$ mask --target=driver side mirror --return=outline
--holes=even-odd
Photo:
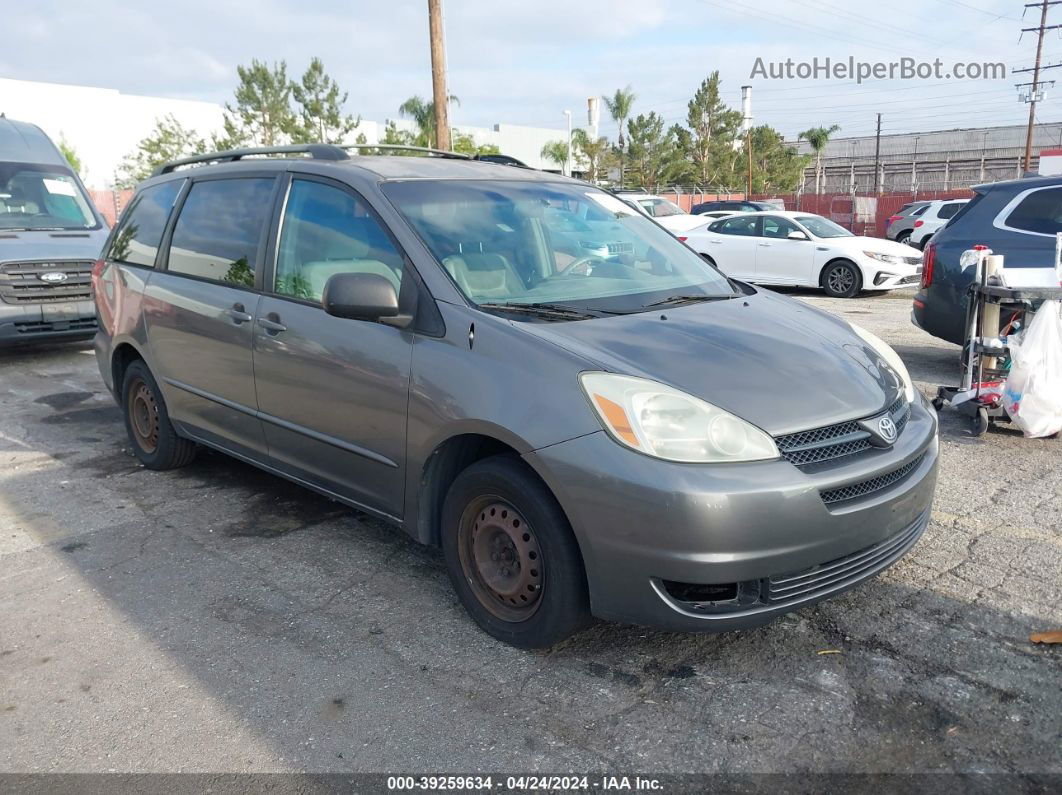
[[[378,322],[405,329],[413,322],[413,314],[400,314],[398,294],[390,281],[381,275],[368,273],[339,273],[331,276],[327,281],[323,290],[321,302],[326,313],[337,317]]]
[[[805,241],[810,239],[807,234],[801,231],[797,230],[790,231],[787,236],[787,239],[792,240],[800,240]]]

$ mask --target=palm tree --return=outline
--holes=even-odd
[[[624,145],[624,131],[627,120],[631,113],[636,96],[633,92],[630,84],[624,89],[617,89],[612,97],[603,96],[602,98],[611,117],[619,126],[618,141],[618,147],[620,155],[620,187],[623,187],[623,173],[625,164]]]
[[[586,168],[585,178],[591,182],[597,182],[608,158],[609,144],[607,138],[601,137],[593,141],[584,129],[578,128],[573,131],[572,137],[573,147],[585,162]]]
[[[811,128],[800,133],[797,140],[806,140],[815,154],[815,194],[820,193],[820,183],[822,154],[832,134],[841,129],[839,125],[834,124],[828,128],[822,127]]]
[[[435,146],[436,134],[435,110],[434,101],[425,101],[417,94],[404,101],[399,108],[399,114],[404,117],[411,117],[418,130],[416,145],[431,147]],[[451,94],[448,99],[452,103],[460,105],[459,98]]]
[[[540,154],[545,159],[553,162],[560,166],[563,173],[568,157],[568,145],[566,141],[562,140],[548,141],[543,147]]]

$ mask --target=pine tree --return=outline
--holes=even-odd
[[[295,142],[343,143],[358,126],[362,120],[345,113],[343,109],[348,97],[346,92],[341,93],[338,84],[325,72],[321,59],[314,57],[299,82],[292,83],[291,89],[292,97],[299,107],[299,118],[291,137]]]
[[[266,63],[253,59],[250,66],[238,66],[237,70],[240,82],[235,91],[235,105],[226,103],[224,118],[224,137],[214,136],[214,144],[219,150],[249,145],[270,146],[285,144],[299,133],[299,122],[291,108],[292,85],[287,78],[286,62],[282,61],[269,67]]]
[[[126,156],[118,169],[117,182],[118,187],[129,188],[150,176],[155,168],[167,162],[206,151],[206,141],[193,131],[186,128],[171,114],[155,120],[155,126],[151,133],[140,141],[133,152]]]

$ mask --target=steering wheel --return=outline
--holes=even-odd
[[[569,278],[573,276],[579,276],[583,277],[591,275],[593,263],[604,263],[603,259],[594,255],[587,255],[578,258],[571,262],[565,270],[559,275],[564,278]]]

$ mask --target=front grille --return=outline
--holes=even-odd
[[[927,514],[923,514],[915,523],[889,539],[846,556],[798,572],[768,577],[766,588],[766,601],[771,604],[782,604],[805,598],[864,579],[889,566],[910,549],[918,539],[927,525]]]
[[[872,494],[895,484],[903,479],[918,467],[925,457],[925,452],[907,464],[897,469],[871,479],[839,488],[820,492],[823,502],[829,506]]]
[[[908,256],[903,258],[903,263],[911,265],[922,265],[923,260],[921,256]]]
[[[69,302],[91,299],[91,281],[92,261],[73,261],[25,262],[11,262],[0,264],[0,301],[11,304]],[[65,280],[56,282],[41,280],[41,274],[61,273],[65,275]]]
[[[799,467],[840,458],[870,449],[872,445],[870,441],[871,435],[854,420],[833,425],[776,437],[775,441],[783,457],[791,463]],[[902,393],[888,410],[897,426],[897,437],[901,433],[910,416],[910,407]]]

